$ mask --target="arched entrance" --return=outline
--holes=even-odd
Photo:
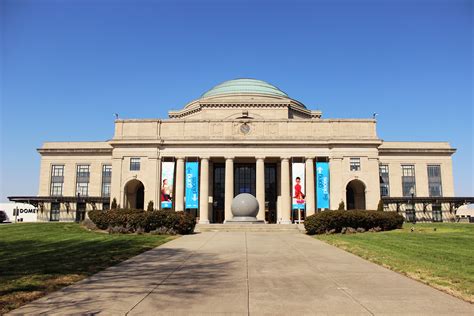
[[[125,207],[130,208],[140,209],[144,209],[144,186],[142,182],[138,180],[134,179],[127,182],[124,189],[125,197]]]
[[[346,198],[347,210],[356,209],[362,210],[366,209],[365,194],[365,186],[363,182],[359,180],[352,180],[347,184],[346,189]]]

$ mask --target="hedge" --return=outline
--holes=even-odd
[[[378,227],[385,231],[401,228],[404,220],[403,216],[400,215],[395,212],[386,212],[363,210],[352,210],[348,211],[344,210],[338,210],[336,211],[323,211],[309,216],[305,219],[304,224],[307,234],[311,235],[324,233],[333,230],[337,233],[341,232],[342,228],[346,227],[359,228],[363,228],[366,230],[372,229]]]
[[[190,234],[194,232],[196,221],[193,215],[183,212],[175,212],[170,210],[148,211],[133,209],[112,209],[107,211],[97,210],[93,210],[88,212],[89,217],[99,229],[120,228],[124,228],[120,231],[134,232],[139,231],[149,232],[164,229],[171,232],[175,232],[179,234]]]

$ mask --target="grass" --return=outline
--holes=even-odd
[[[371,261],[408,276],[470,302],[474,304],[474,225],[470,224],[445,223],[431,224],[404,224],[403,229],[385,232],[344,235],[340,234],[328,235],[318,235],[317,238]],[[414,232],[410,232],[412,227],[416,228]]]
[[[111,235],[100,232],[91,232],[74,223],[26,223],[16,224],[0,225],[0,315],[58,289],[71,284],[131,257],[171,240],[174,237],[158,235]]]

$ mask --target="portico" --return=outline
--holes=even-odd
[[[283,213],[284,208],[291,209],[290,183],[287,179],[290,175],[290,163],[293,157],[272,157],[258,156],[254,157],[218,156],[206,156],[204,157],[193,157],[199,159],[199,184],[200,192],[198,214],[200,223],[220,223],[232,218],[230,207],[233,198],[240,193],[249,193],[256,196],[260,208],[257,219],[272,223],[291,223],[291,215],[289,211]],[[184,179],[184,165],[186,157],[176,158],[176,180],[175,189],[176,211],[185,210]],[[313,214],[315,210],[315,194],[308,193],[306,200],[308,205],[307,215]],[[314,177],[314,161],[319,158],[306,158],[305,171],[310,177]],[[315,192],[314,180],[306,182],[306,192]],[[214,196],[218,199],[221,193],[224,197],[223,202],[214,201]],[[217,173],[221,174],[222,180],[216,179]],[[172,160],[171,156],[166,158]]]

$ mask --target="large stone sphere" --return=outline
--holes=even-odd
[[[258,213],[259,209],[259,205],[257,199],[252,195],[248,193],[241,193],[234,198],[231,204],[231,210],[234,217],[256,217]]]

